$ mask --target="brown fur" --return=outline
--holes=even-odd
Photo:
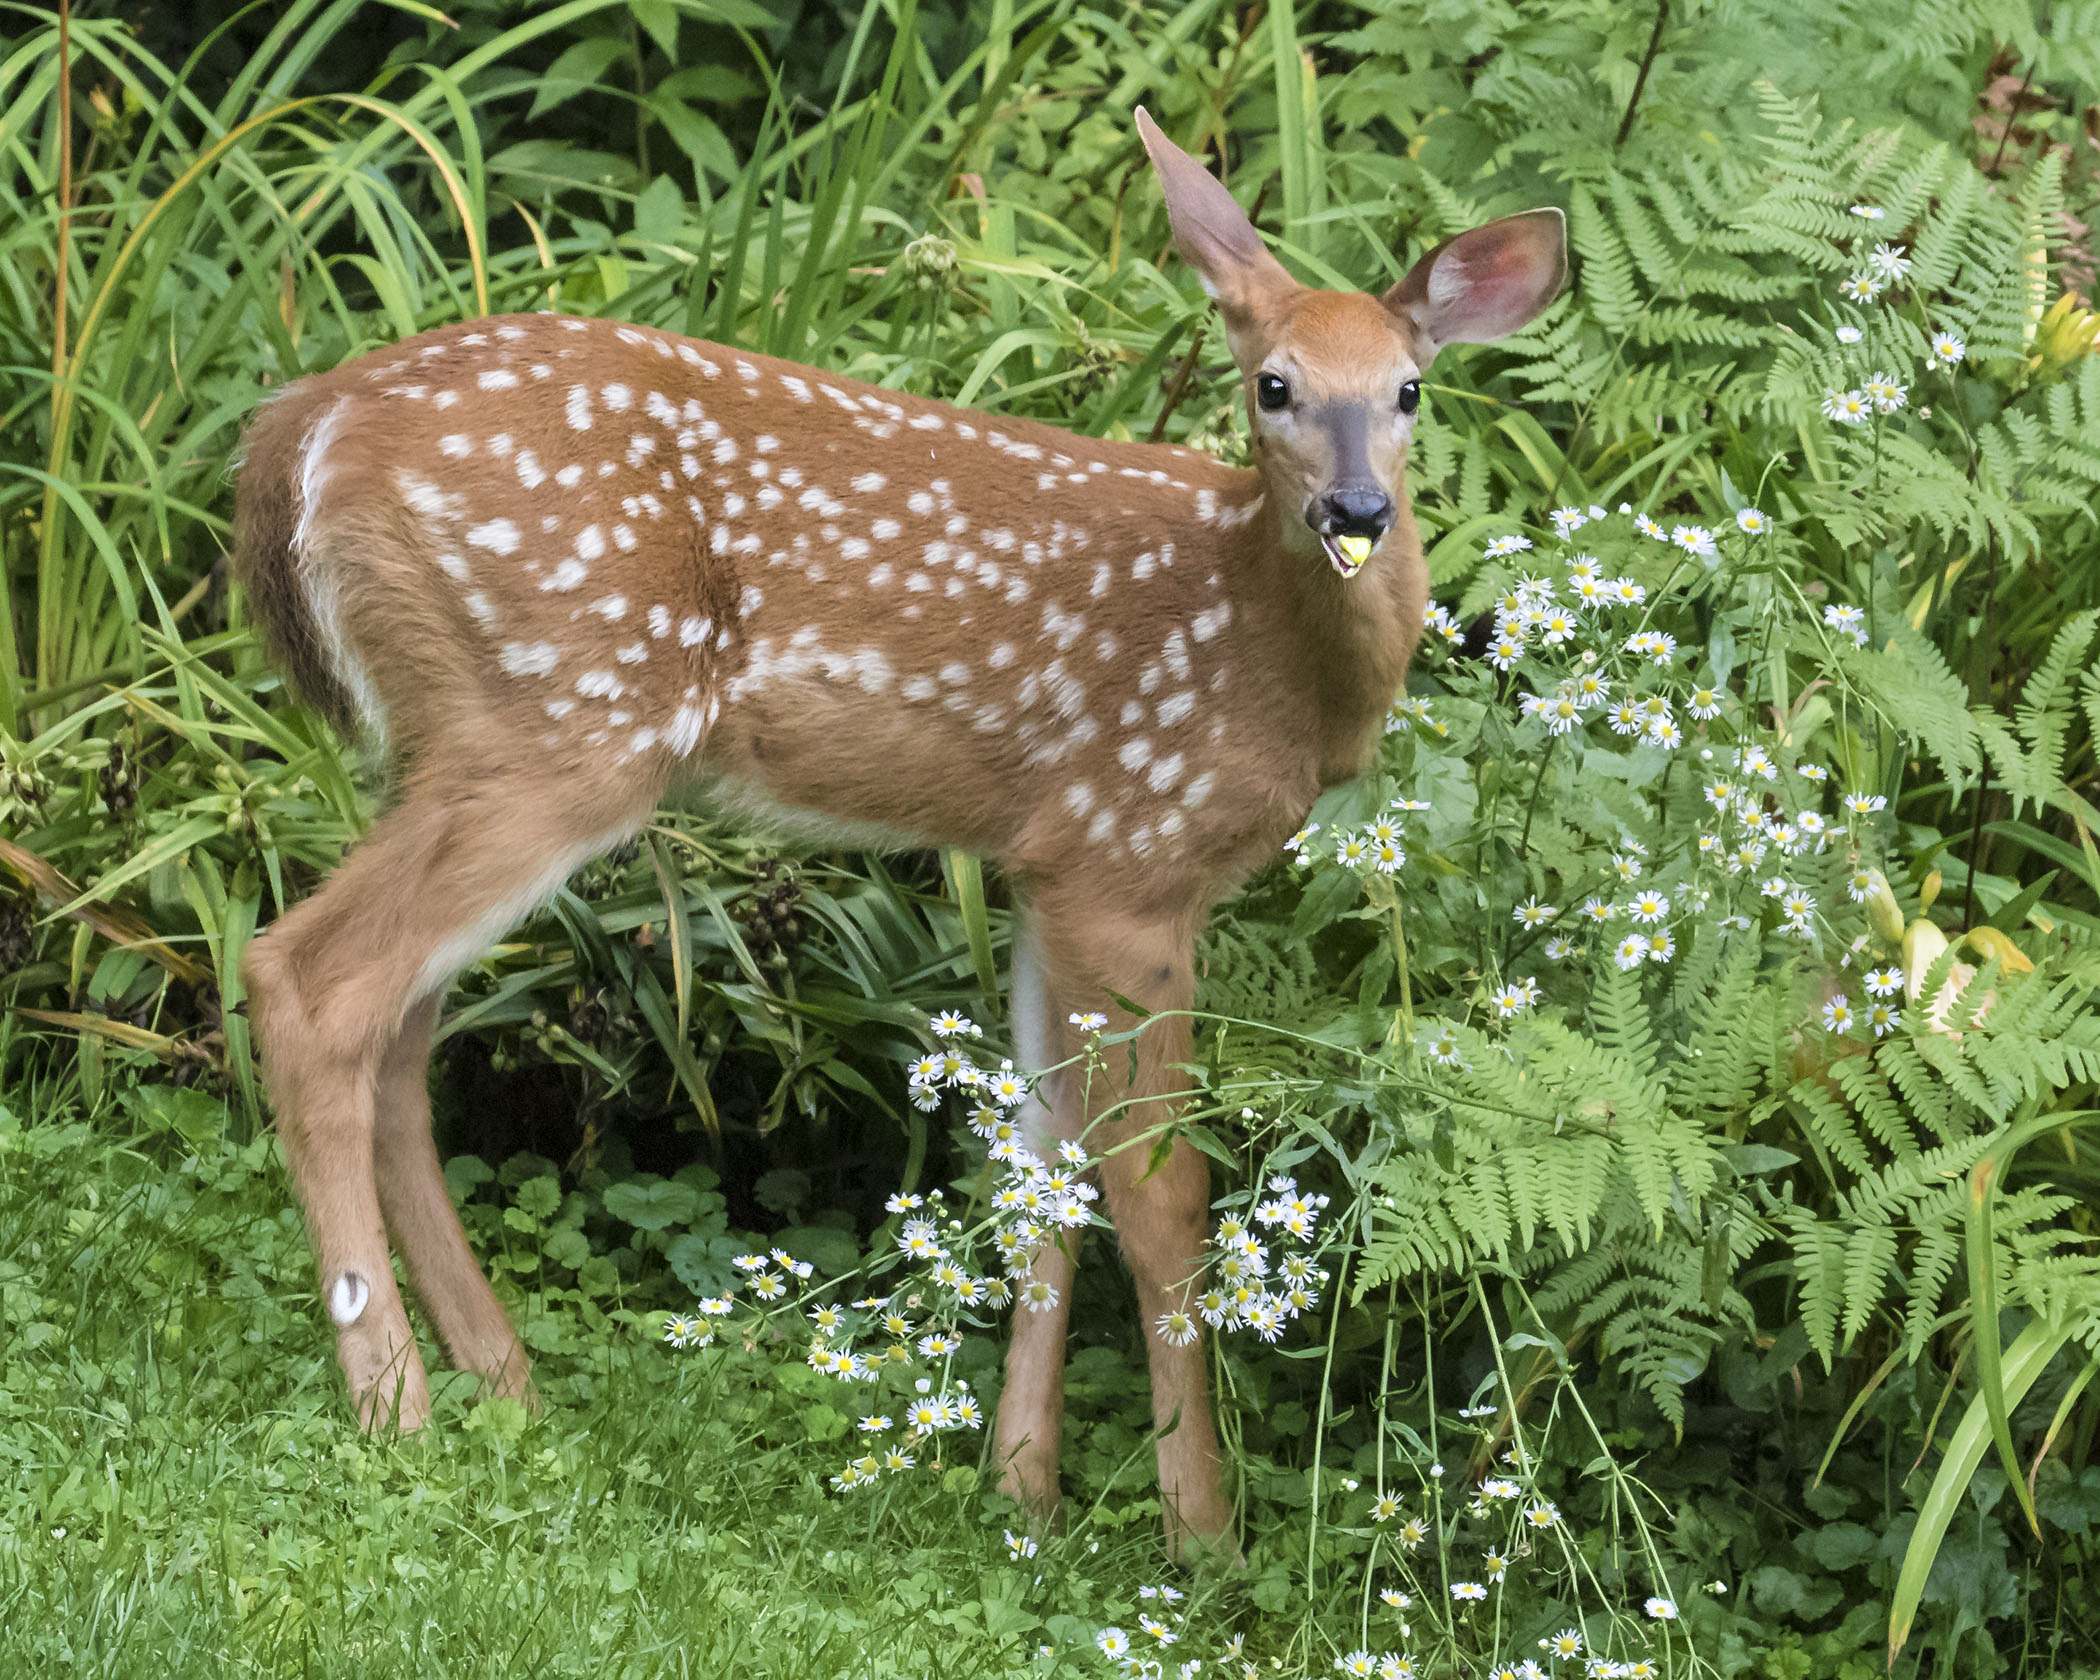
[[[241,463],[241,491],[236,504],[233,569],[246,590],[248,603],[261,627],[268,652],[301,697],[339,731],[349,732],[356,724],[352,699],[329,667],[299,583],[291,543],[298,516],[291,466],[309,419],[308,404],[279,401],[259,414],[245,434]]]
[[[1382,545],[1360,576],[1340,578],[1304,521],[1324,468],[1317,427],[1257,413],[1257,471],[1236,472],[1184,449],[1104,442],[961,410],[753,354],[610,323],[515,315],[444,328],[297,385],[253,422],[239,492],[240,566],[280,662],[331,719],[376,712],[403,765],[398,801],[325,886],[252,946],[247,964],[257,1038],[360,1416],[415,1427],[427,1413],[427,1388],[387,1252],[397,1245],[452,1360],[529,1398],[528,1363],[470,1251],[437,1174],[422,1075],[433,1016],[451,975],[578,865],[684,788],[818,825],[970,848],[1003,862],[1022,905],[1016,1040],[1039,1061],[1081,1048],[1067,1017],[1128,998],[1149,1012],[1134,1080],[1086,1095],[1069,1076],[1048,1081],[1030,1115],[1038,1148],[1085,1133],[1148,1322],[1189,1300],[1204,1249],[1208,1175],[1185,1144],[1149,1174],[1147,1131],[1169,1119],[1190,1047],[1193,939],[1209,908],[1276,851],[1321,788],[1361,772],[1419,635],[1428,583],[1400,479],[1408,428],[1390,416],[1394,384],[1426,363],[1425,335],[1466,325],[1450,310],[1429,325],[1369,298],[1304,292],[1206,197],[1209,241],[1185,241],[1226,304],[1247,376],[1281,356],[1315,396],[1379,413],[1370,462],[1398,506]],[[1200,1348],[1153,1343],[1152,1370],[1169,1538],[1220,1539],[1230,1527]],[[1010,1488],[1041,1510],[1056,1503],[1064,1309],[1017,1318],[997,1434]],[[1179,234],[1202,172],[1169,146],[1162,166]],[[1068,1299],[1073,1252],[1046,1249],[1035,1266]]]

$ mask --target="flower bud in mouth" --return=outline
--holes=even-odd
[[[1368,560],[1375,546],[1373,539],[1359,535],[1322,535],[1322,543],[1328,558],[1340,576],[1346,579],[1354,576]]]

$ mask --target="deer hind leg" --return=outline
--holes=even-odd
[[[537,1410],[528,1357],[473,1252],[447,1192],[432,1134],[427,1079],[430,1041],[442,994],[435,990],[411,1006],[402,1027],[382,1061],[378,1078],[375,1144],[376,1185],[388,1235],[405,1262],[416,1293],[456,1369],[477,1373],[495,1395],[520,1399]]]
[[[568,786],[554,799],[541,778],[427,765],[413,777],[398,808],[377,824],[318,893],[292,910],[250,948],[247,973],[254,1024],[295,1190],[306,1211],[324,1301],[337,1327],[337,1353],[362,1423],[417,1428],[429,1415],[428,1388],[391,1266],[376,1173],[379,1088],[390,1050],[401,1044],[408,1014],[575,868],[645,819],[657,788]]]
[[[1088,1153],[1097,1158],[1109,1214],[1134,1281],[1149,1356],[1160,1480],[1169,1548],[1179,1553],[1191,1541],[1229,1544],[1232,1509],[1223,1491],[1223,1464],[1211,1415],[1201,1338],[1177,1346],[1158,1332],[1160,1318],[1190,1309],[1207,1241],[1208,1171],[1202,1155],[1180,1140],[1154,1165],[1158,1128],[1172,1117],[1171,1099],[1186,1086],[1176,1067],[1190,1059],[1194,918],[1103,915],[1092,887],[1057,900],[1047,897],[1037,905],[1049,1019],[1058,1035],[1056,1054],[1060,1058],[1081,1048],[1069,1014],[1092,1011],[1108,1014],[1112,1032],[1136,1024],[1109,994],[1119,994],[1155,1015],[1138,1038],[1135,1079],[1130,1076],[1129,1049],[1117,1046],[1089,1077],[1072,1071],[1061,1077],[1054,1108],[1085,1125]]]

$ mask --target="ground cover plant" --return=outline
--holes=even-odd
[[[2100,372],[2091,303],[2100,20],[2080,5],[1162,7],[368,4],[300,4],[184,17],[15,10],[0,48],[0,537],[10,609],[0,617],[0,1644],[12,1673],[265,1672],[1240,1673],[2079,1674],[2096,1660],[2100,1286],[2093,1273]],[[466,313],[551,306],[693,332],[1086,432],[1245,448],[1238,387],[1149,190],[1127,113],[1139,101],[1225,176],[1302,278],[1383,287],[1447,233],[1543,202],[1569,211],[1574,285],[1521,340],[1437,362],[1409,475],[1439,602],[1377,774],[1336,792],[1206,938],[1189,1134],[1216,1158],[1211,1357],[1245,1517],[1246,1568],[1172,1576],[1159,1552],[1140,1338],[1195,1328],[1133,1323],[1098,1239],[1075,1302],[1063,1533],[1030,1536],[998,1496],[971,1409],[996,1404],[1001,1237],[1084,1199],[1003,1136],[1002,889],[961,856],[800,855],[701,815],[669,812],[461,979],[434,1084],[448,1181],[540,1364],[544,1418],[445,1385],[428,1438],[364,1440],[343,1405],[245,1040],[240,951],[370,820],[379,779],[280,691],[224,581],[229,453],[255,399],[298,373]]]

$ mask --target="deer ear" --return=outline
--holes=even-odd
[[[1283,296],[1302,289],[1268,250],[1246,216],[1223,185],[1162,133],[1142,106],[1135,111],[1135,124],[1163,188],[1176,247],[1224,312],[1228,331],[1235,341]]]
[[[1406,320],[1412,330],[1419,364],[1425,366],[1446,344],[1488,342],[1513,333],[1534,318],[1559,293],[1566,275],[1565,216],[1556,208],[1544,208],[1493,221],[1445,242],[1423,257],[1382,299],[1387,308]]]

